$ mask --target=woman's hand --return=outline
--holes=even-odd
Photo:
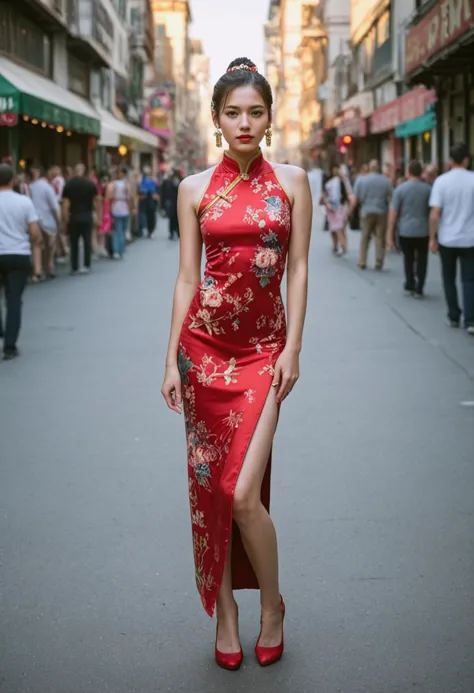
[[[177,413],[182,414],[182,394],[181,387],[182,387],[180,374],[177,366],[167,366],[161,392],[169,408]]]
[[[299,377],[299,352],[285,348],[280,355],[275,365],[273,383],[273,387],[277,388],[276,399],[278,404],[285,399],[292,390]]]

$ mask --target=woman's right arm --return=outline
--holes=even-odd
[[[179,337],[185,317],[201,279],[202,238],[194,207],[195,199],[195,183],[191,178],[187,178],[180,184],[178,192],[178,216],[180,232],[180,263],[174,293],[170,335],[166,360],[166,369],[162,392],[168,406],[171,410],[181,413],[181,381],[178,368],[178,355]]]

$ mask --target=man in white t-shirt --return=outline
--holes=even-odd
[[[32,202],[27,196],[19,194],[13,191],[14,172],[11,166],[7,164],[0,164],[0,284],[4,286],[7,310],[4,333],[3,356],[4,360],[11,359],[18,355],[17,343],[21,322],[22,295],[31,269],[31,243],[41,244],[41,233],[38,223],[38,217]]]
[[[451,327],[460,327],[461,312],[464,318],[464,325],[470,335],[474,335],[474,173],[466,169],[469,163],[469,150],[465,144],[456,144],[451,149],[452,169],[435,180],[432,189],[429,203],[431,208],[430,219],[430,240],[432,252],[440,252],[444,290],[448,309],[448,319]],[[459,258],[461,269],[461,281],[463,292],[463,311],[460,307],[456,285],[457,262]]]
[[[39,223],[43,238],[42,255],[42,262],[43,270],[48,278],[55,278],[55,270],[54,263],[56,244],[56,235],[58,231],[60,223],[59,212],[59,206],[56,195],[52,186],[44,173],[39,166],[33,166],[31,170],[33,177],[33,181],[30,186],[30,195],[39,218]]]

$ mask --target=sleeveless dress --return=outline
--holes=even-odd
[[[196,583],[205,611],[212,617],[222,579],[230,535],[232,530],[232,580],[234,589],[258,588],[258,583],[244,548],[237,525],[232,520],[233,495],[243,461],[272,384],[275,362],[286,344],[286,321],[280,286],[285,269],[291,223],[290,202],[272,167],[259,152],[244,169],[225,151],[222,161],[215,170],[197,210],[206,256],[205,273],[188,310],[179,338],[178,363],[181,377],[187,444],[189,492]],[[269,509],[271,454],[262,486],[262,503]]]

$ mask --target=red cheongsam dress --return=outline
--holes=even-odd
[[[215,170],[197,211],[206,255],[205,273],[188,310],[180,335],[178,361],[181,376],[186,427],[190,506],[196,582],[205,611],[212,616],[222,579],[229,540],[232,531],[232,576],[234,589],[258,588],[258,583],[243,546],[238,529],[232,518],[234,490],[247,450],[272,384],[275,363],[285,345],[286,337],[285,311],[280,292],[280,287],[285,268],[291,225],[291,206],[287,195],[281,186],[272,166],[259,152],[244,169],[226,152]],[[262,486],[262,501],[268,509],[270,497],[270,458]]]

